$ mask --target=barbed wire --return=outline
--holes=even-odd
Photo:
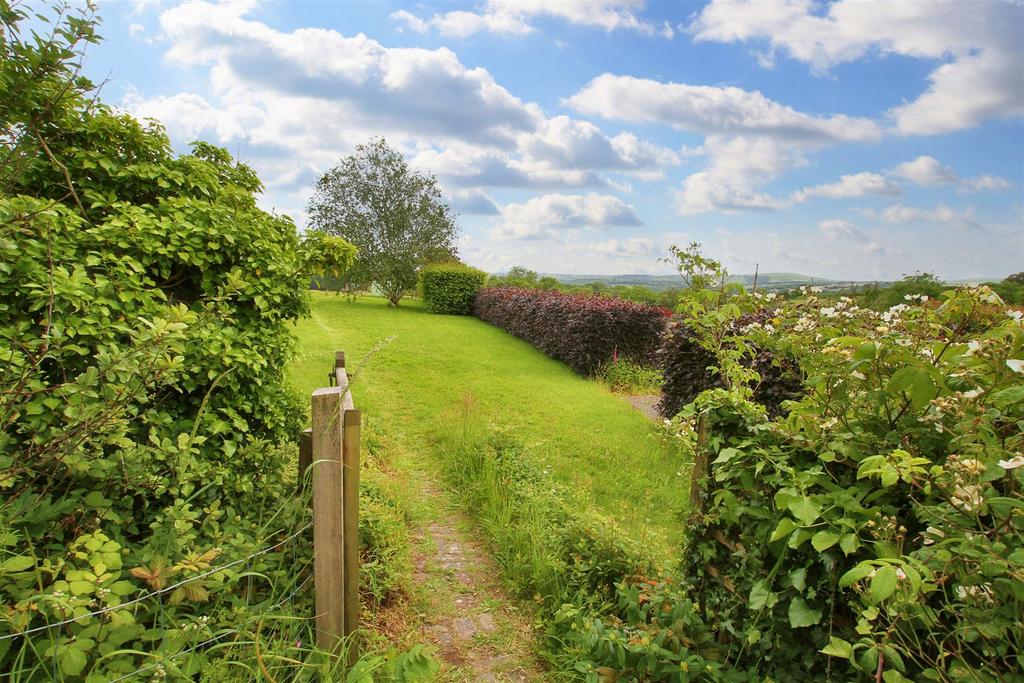
[[[173,591],[187,584],[228,569],[275,550],[299,536],[314,524],[310,522],[286,538],[274,544],[247,556],[178,582],[165,588],[153,591],[126,602],[49,624],[5,635],[0,635],[0,642],[21,636],[25,636],[59,627],[80,621],[87,618],[114,612],[145,601],[156,596]]]

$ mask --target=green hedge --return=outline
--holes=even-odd
[[[452,263],[429,265],[421,271],[420,280],[422,295],[428,310],[434,313],[464,315],[471,313],[474,300],[478,291],[483,287],[487,276],[484,272],[462,264]]]

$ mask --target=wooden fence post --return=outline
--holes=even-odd
[[[344,411],[343,430],[343,463],[344,467],[343,488],[344,520],[344,557],[345,573],[344,592],[345,614],[345,637],[352,636],[359,628],[360,605],[359,590],[359,538],[358,523],[361,413],[355,409],[349,409]],[[349,664],[354,664],[358,655],[358,645],[354,639],[349,639]]]
[[[341,645],[345,632],[344,587],[344,516],[342,496],[343,486],[343,422],[342,389],[335,387],[315,390],[312,395],[312,477],[313,499],[315,616],[317,647],[329,651],[335,650]]]
[[[690,522],[698,521],[703,512],[706,495],[703,485],[705,480],[709,473],[707,446],[707,415],[702,413],[697,417],[697,432],[693,458],[693,466],[691,476],[690,505]]]
[[[312,453],[313,449],[312,434],[312,429],[306,429],[300,434],[297,473],[296,492],[298,493],[305,489],[305,479],[309,469],[313,461]]]

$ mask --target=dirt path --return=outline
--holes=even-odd
[[[649,395],[621,395],[628,403],[654,421],[661,421],[661,417],[657,409],[657,405],[661,398],[661,394],[653,394]]]
[[[437,514],[421,522],[414,532],[414,579],[416,584],[417,606],[425,640],[435,645],[439,656],[446,664],[443,681],[537,681],[546,678],[534,657],[533,635],[530,617],[507,594],[498,582],[498,570],[482,542],[477,539],[468,516],[450,506],[445,494],[427,484],[422,494],[436,504]]]

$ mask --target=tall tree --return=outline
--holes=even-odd
[[[357,247],[358,255],[353,278],[374,283],[385,294],[391,306],[397,306],[402,297],[416,287],[418,270],[429,263],[453,258],[456,254],[455,242],[458,231],[451,209],[441,201],[441,192],[435,177],[411,169],[402,154],[389,146],[382,137],[356,147],[353,154],[342,159],[338,166],[328,171],[319,179],[307,210],[312,228],[343,237]]]

